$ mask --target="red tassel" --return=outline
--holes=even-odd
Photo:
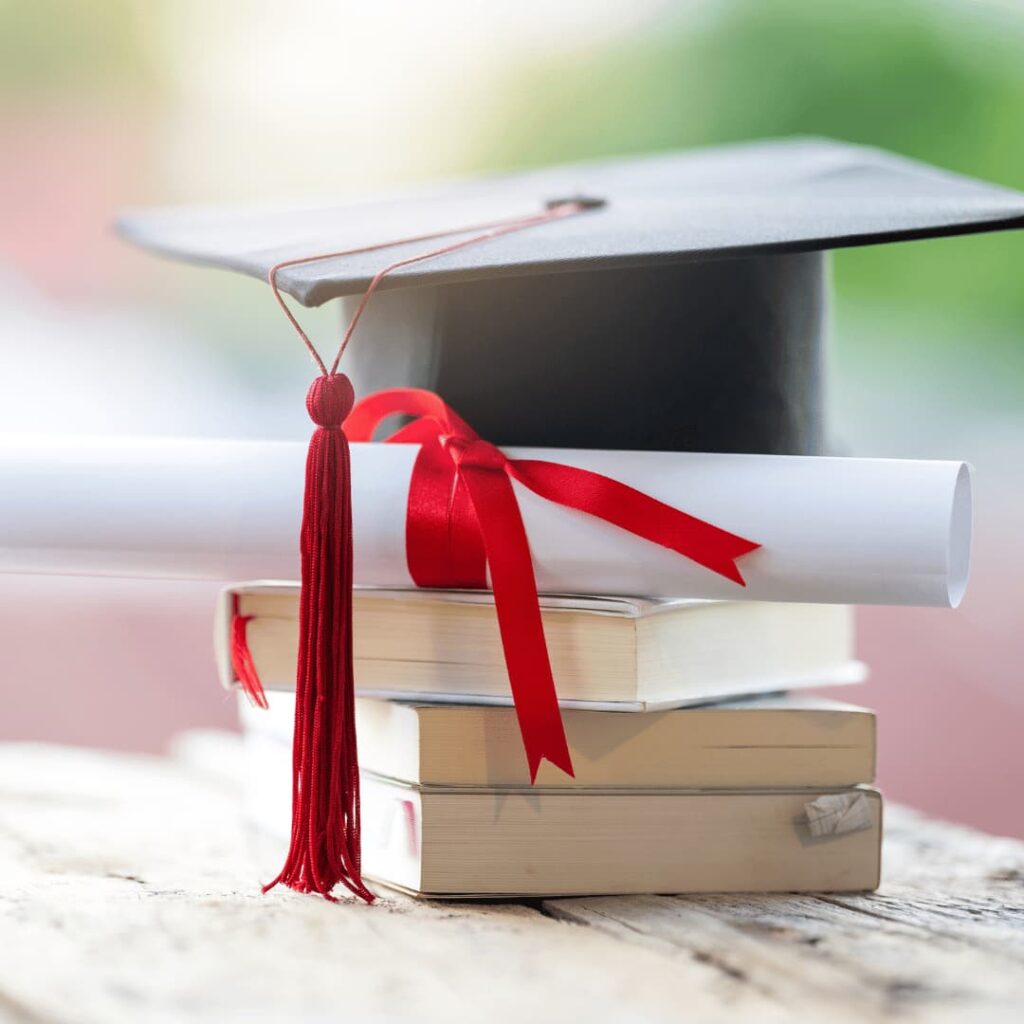
[[[359,782],[355,726],[352,651],[352,525],[349,445],[341,426],[355,399],[349,378],[341,373],[320,376],[307,392],[307,410],[317,426],[308,450],[301,541],[301,593],[293,759],[292,830],[289,850],[283,870],[263,891],[282,883],[299,892],[316,892],[333,901],[331,891],[339,882],[368,903],[375,899],[361,879]]]

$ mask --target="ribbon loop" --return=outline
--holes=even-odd
[[[513,479],[549,501],[598,517],[626,531],[667,548],[744,587],[745,583],[735,560],[761,546],[675,508],[611,478],[579,468],[544,461],[509,459],[499,448],[481,438],[438,395],[421,389],[399,388],[377,392],[356,404],[343,427],[351,441],[369,441],[380,422],[396,413],[417,417],[385,439],[391,443],[417,443],[421,445],[411,476],[406,523],[407,560],[412,580],[420,587],[487,589],[489,573],[511,688],[532,782],[544,758],[572,776],[572,767],[548,655],[529,543],[512,483]]]
[[[346,433],[350,441],[371,441],[373,433],[383,420],[393,415],[414,416],[426,421],[439,440],[442,435],[462,438],[468,441],[477,439],[478,435],[435,393],[419,388],[393,388],[373,393],[356,403],[344,424]],[[386,440],[394,442],[397,436],[393,435]]]

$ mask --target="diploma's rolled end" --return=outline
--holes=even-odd
[[[969,577],[973,508],[972,486],[973,468],[967,463],[961,463],[955,482],[950,519],[949,558],[947,582],[948,604],[952,609],[958,607],[964,595]]]

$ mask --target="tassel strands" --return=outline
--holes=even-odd
[[[340,426],[353,406],[354,393],[347,375],[332,373],[317,377],[307,395],[307,409],[317,427],[311,439],[307,458],[304,506],[300,540],[302,580],[293,757],[292,823],[290,846],[283,870],[263,891],[282,883],[299,892],[320,894],[332,901],[331,891],[339,882],[369,904],[375,898],[362,882],[360,856],[360,808],[352,656],[352,524],[349,444]]]

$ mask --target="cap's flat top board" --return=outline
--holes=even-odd
[[[458,183],[403,197],[334,205],[240,208],[183,208],[129,213],[118,224],[124,237],[166,255],[263,277],[278,261],[535,213],[549,200],[578,196],[604,199],[605,207],[496,239],[395,272],[386,282],[389,287],[562,271],[610,268],[759,252],[808,250],[1024,226],[1024,195],[917,163],[879,150],[824,140],[794,139],[572,165]],[[285,269],[278,278],[282,288],[306,305],[317,305],[333,297],[362,291],[385,262],[422,252],[432,244],[422,242]]]

